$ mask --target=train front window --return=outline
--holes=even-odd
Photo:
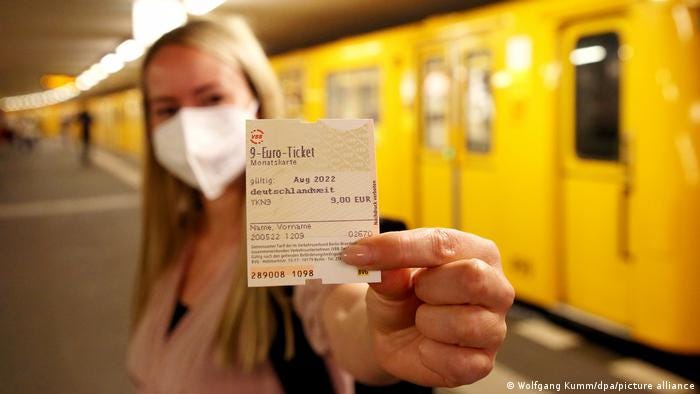
[[[489,152],[491,147],[491,139],[494,110],[492,92],[490,83],[491,55],[487,53],[475,53],[467,56],[465,60],[466,72],[466,88],[463,94],[464,116],[464,136],[467,148],[469,152],[485,153]]]
[[[424,132],[424,143],[427,148],[439,150],[446,147],[448,142],[448,136],[447,111],[449,100],[449,94],[450,82],[447,70],[447,66],[442,58],[432,58],[424,64],[422,104]]]
[[[579,157],[589,159],[615,161],[619,159],[620,86],[620,62],[618,54],[620,47],[620,41],[618,35],[612,32],[583,37],[578,40],[576,47],[570,54],[569,58],[575,69],[575,102],[576,152]]]
[[[380,84],[380,74],[378,68],[369,68],[365,69],[358,69],[330,74],[327,80],[327,103],[326,117],[331,118],[357,118],[372,119],[377,123],[379,122]]]

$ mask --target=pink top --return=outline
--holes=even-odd
[[[228,393],[282,394],[283,390],[271,364],[267,362],[251,373],[245,373],[238,367],[218,367],[214,360],[214,346],[216,334],[233,278],[233,262],[225,265],[202,294],[196,305],[185,314],[169,336],[167,332],[178,295],[178,288],[183,274],[187,252],[182,258],[162,275],[153,288],[144,314],[135,331],[128,348],[127,359],[127,370],[139,393],[150,394],[206,393],[211,394]],[[336,392],[342,394],[354,394],[353,380],[350,375],[336,366],[331,358],[320,314],[323,302],[332,287],[314,284],[296,287],[294,293],[294,307],[303,323],[308,340],[314,350],[324,358]]]

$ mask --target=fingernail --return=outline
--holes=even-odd
[[[372,261],[371,249],[363,245],[352,244],[346,247],[341,254],[341,260],[346,263],[357,266],[364,266],[370,264]]]

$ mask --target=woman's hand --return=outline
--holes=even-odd
[[[505,316],[514,299],[514,290],[502,272],[498,250],[493,242],[474,235],[451,229],[418,229],[387,233],[363,239],[347,247],[342,255],[345,262],[363,269],[382,270],[382,282],[371,285],[366,295],[367,311],[377,361],[386,372],[404,380],[427,386],[443,386],[452,387],[471,383],[486,376],[492,369],[496,352],[504,340],[506,332]]]

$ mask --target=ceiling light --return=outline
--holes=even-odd
[[[133,5],[132,10],[132,15],[133,37],[143,45],[148,46],[154,42],[161,36],[171,30],[184,24],[187,20],[187,14],[182,3],[177,0],[136,0]]]
[[[144,46],[140,42],[133,39],[128,39],[119,45],[116,49],[116,55],[124,62],[129,62],[137,59],[144,54]]]
[[[53,90],[55,93],[59,101],[65,101],[74,97],[78,95],[80,91],[75,84],[70,84]]]
[[[104,79],[108,76],[108,72],[107,72],[102,64],[98,63],[97,63],[93,65],[88,69],[88,72],[92,74],[97,82],[98,82]]]
[[[93,87],[96,83],[97,82],[88,78],[83,78],[79,77],[76,81],[76,88],[77,88],[82,91],[86,91]]]
[[[115,54],[111,53],[106,55],[100,60],[100,64],[106,72],[110,74],[115,73],[120,70],[124,67],[124,62]]]
[[[66,90],[62,89],[56,89],[52,92],[54,97],[59,101],[64,101],[69,98],[67,94],[66,95]]]
[[[73,84],[70,84],[65,87],[64,87],[67,92],[68,97],[71,98],[78,96],[80,94],[80,90]]]
[[[206,14],[219,6],[225,2],[225,0],[184,0],[184,5],[186,10],[189,14],[196,15],[202,15]]]
[[[60,98],[59,92],[55,89],[48,91],[47,96],[48,100],[51,102],[56,102],[61,101]]]
[[[82,90],[86,90],[92,87],[98,83],[98,80],[93,73],[88,70],[81,74],[76,80],[76,86],[80,89],[82,89],[81,86],[86,88]]]

